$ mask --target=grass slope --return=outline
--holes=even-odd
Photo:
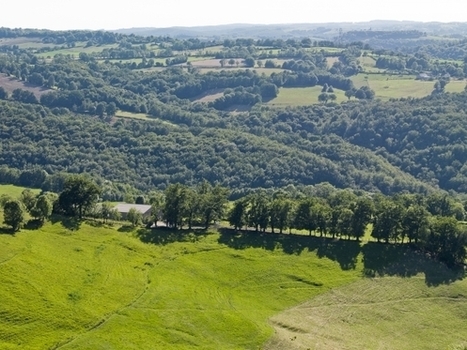
[[[318,97],[321,93],[322,87],[320,86],[313,86],[315,87],[295,88],[280,88],[278,96],[267,103],[270,105],[275,106],[302,106],[321,103],[323,103],[318,101]],[[345,96],[345,92],[341,90],[334,89],[334,93],[337,98],[335,102],[339,103],[348,100]]]
[[[0,313],[0,349],[190,349],[194,348],[217,349],[259,348],[273,333],[267,322],[268,318],[280,311],[337,287],[357,280],[361,269],[340,269],[340,262],[330,254],[319,252],[317,241],[293,237],[278,241],[276,235],[232,235],[230,231],[214,234],[154,231],[140,230],[138,234],[106,228],[98,228],[83,224],[79,230],[72,232],[73,222],[55,222],[35,231],[24,230],[14,236],[0,235]]]
[[[18,198],[21,194],[24,189],[26,188],[22,187],[13,185],[0,185],[0,196],[3,195],[8,195],[14,198]],[[39,189],[31,189],[32,193],[38,194],[42,191]]]
[[[402,256],[393,251],[388,255],[394,258],[393,263],[383,270],[376,268],[375,278],[363,279],[338,288],[273,317],[271,323],[275,329],[275,336],[266,344],[266,349],[431,349],[460,349],[467,345],[467,280],[454,281],[458,278],[443,266],[410,252]],[[381,259],[385,258],[384,254],[380,254]],[[369,247],[378,245],[370,243]]]

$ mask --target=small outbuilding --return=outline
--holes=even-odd
[[[127,216],[131,208],[132,209],[133,208],[142,214],[143,218],[148,217],[151,215],[151,205],[134,204],[124,203],[120,203],[115,206],[115,208],[120,214],[122,218],[122,219],[126,219]]]

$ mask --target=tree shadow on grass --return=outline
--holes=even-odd
[[[81,222],[78,218],[72,217],[68,217],[57,215],[53,215],[51,218],[51,222],[54,224],[58,222],[62,224],[62,226],[69,230],[74,231],[75,231],[79,230],[81,226]]]
[[[135,230],[135,227],[131,225],[124,225],[117,229],[118,232],[126,233],[131,232]]]
[[[2,227],[0,227],[0,235],[4,234],[5,235],[13,235],[17,232],[14,232],[12,228]]]
[[[361,250],[361,246],[359,241],[353,240],[340,240],[326,239],[323,243],[318,250],[318,256],[321,257],[323,256],[328,258],[339,263],[342,270],[352,270],[356,269],[358,255],[360,254]]]
[[[220,237],[218,241],[220,244],[224,244],[234,249],[260,248],[272,251],[277,250],[281,250],[287,254],[301,254],[305,249],[310,252],[315,251],[320,258],[326,257],[339,263],[341,269],[345,270],[356,269],[357,258],[361,250],[360,242],[347,240],[337,240],[326,237],[309,236],[285,234],[262,233],[251,231],[236,231],[232,229],[220,229]]]
[[[25,229],[32,230],[37,230],[41,228],[44,224],[44,222],[40,220],[36,219],[32,219],[34,220],[29,220],[24,226]]]
[[[167,228],[163,228],[141,229],[137,230],[136,236],[143,242],[158,245],[166,245],[171,243],[180,242],[195,242],[208,235],[210,233],[206,230],[202,229],[190,230],[186,229],[179,230]]]
[[[425,277],[425,283],[429,286],[437,286],[443,284],[448,284],[464,278],[465,272],[463,267],[455,268],[448,268],[445,264],[435,260],[408,245],[399,245],[371,242],[369,242],[362,247],[364,268],[364,275],[368,277],[384,276],[413,277],[420,273],[424,273]]]

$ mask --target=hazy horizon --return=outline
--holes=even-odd
[[[290,0],[285,8],[284,3],[272,3],[265,7],[263,3],[244,0],[223,3],[211,0],[201,0],[196,2],[184,0],[169,2],[133,0],[131,8],[127,3],[104,3],[100,1],[83,0],[79,2],[65,2],[57,0],[41,0],[43,1],[9,2],[2,5],[3,16],[1,26],[13,28],[34,28],[58,30],[79,29],[100,29],[111,30],[127,28],[148,27],[164,28],[178,26],[186,27],[237,24],[285,24],[308,23],[364,22],[379,20],[434,22],[467,22],[462,10],[456,11],[458,1],[446,0],[441,3],[427,3],[423,4],[397,0],[390,2],[382,2],[376,5],[374,1],[364,0],[356,0],[352,2],[337,0],[327,4],[315,1],[306,2]]]

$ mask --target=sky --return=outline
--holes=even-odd
[[[400,20],[452,22],[467,22],[467,14],[464,10],[467,6],[464,0],[423,1],[399,0],[333,0],[329,1],[303,0],[274,0],[270,1],[248,0],[196,0],[128,0],[124,1],[92,0],[67,1],[61,0],[8,0],[0,6],[1,15],[0,26],[14,28],[43,28],[55,30],[76,29],[116,29],[136,27],[162,27],[212,25],[237,23],[260,24],[350,22],[359,22],[373,20]]]

